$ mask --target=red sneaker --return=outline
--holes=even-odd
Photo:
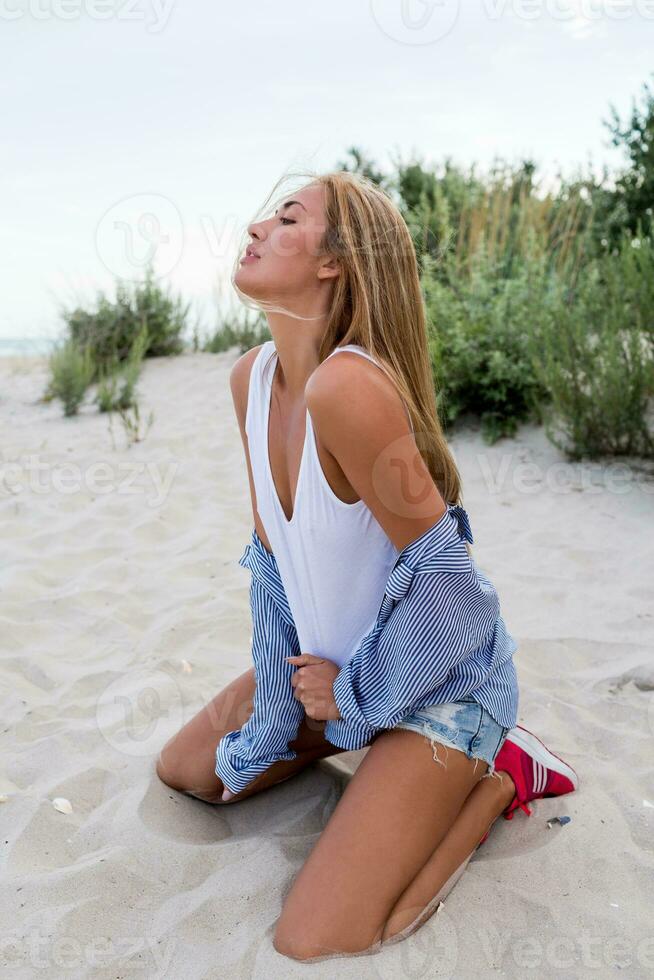
[[[516,788],[516,795],[504,814],[505,819],[512,819],[515,810],[519,807],[529,816],[532,811],[526,806],[527,802],[539,798],[563,795],[572,792],[578,788],[578,778],[575,770],[549,750],[540,739],[521,726],[515,726],[508,734],[495,760],[495,768],[499,771],[506,771],[512,778]]]

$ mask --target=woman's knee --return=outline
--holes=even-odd
[[[171,788],[182,791],[186,788],[183,784],[182,773],[177,765],[175,765],[175,756],[173,740],[170,740],[160,751],[156,761],[155,770],[158,777],[162,782]]]
[[[382,943],[382,929],[377,930],[374,936],[365,935],[349,936],[347,940],[334,934],[316,932],[308,926],[299,930],[296,924],[289,929],[288,924],[281,918],[278,923],[273,936],[272,943],[276,951],[290,958],[303,961],[378,951]]]

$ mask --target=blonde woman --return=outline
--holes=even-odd
[[[316,175],[248,227],[249,241],[232,280],[243,300],[265,310],[273,339],[244,353],[232,367],[231,386],[250,483],[254,530],[240,563],[251,569],[252,667],[226,687],[164,746],[157,763],[157,775],[170,787],[216,805],[233,804],[293,776],[315,760],[349,749],[370,746],[289,892],[276,924],[273,942],[280,954],[307,961],[372,952],[408,936],[430,917],[501,813],[508,818],[534,798],[571,792],[577,785],[576,773],[517,722],[518,691],[513,656],[516,646],[500,615],[498,593],[471,558],[472,531],[461,500],[460,477],[438,419],[415,249],[403,217],[388,195],[368,179],[345,172]]]

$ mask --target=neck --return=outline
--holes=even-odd
[[[277,370],[279,386],[291,400],[303,401],[305,384],[319,363],[319,348],[326,323],[327,315],[309,321],[298,319],[279,313],[267,313],[268,325],[278,354],[279,364]]]

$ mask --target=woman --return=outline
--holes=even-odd
[[[372,182],[342,171],[312,178],[272,213],[249,225],[250,242],[232,281],[241,296],[265,309],[273,340],[244,353],[231,370],[231,387],[246,457],[254,522],[247,563],[252,570],[253,667],[232,682],[162,748],[156,772],[168,786],[213,804],[233,803],[289,778],[315,760],[367,743],[369,748],[287,896],[272,942],[279,952],[302,961],[369,952],[409,935],[432,914],[500,814],[510,817],[532,799],[573,791],[578,784],[574,771],[516,722],[515,644],[503,625],[496,591],[470,558],[471,531],[460,500],[460,477],[438,420],[415,250],[407,226],[391,199]]]

